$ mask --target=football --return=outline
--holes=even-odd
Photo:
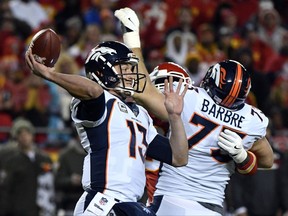
[[[61,49],[61,42],[59,37],[56,32],[49,28],[45,29],[43,29],[37,32],[33,37],[30,43],[29,48],[31,48],[32,52],[33,55],[36,61],[43,64],[48,67],[53,67],[57,61],[59,57]]]

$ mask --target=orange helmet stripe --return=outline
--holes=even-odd
[[[229,107],[234,103],[238,96],[240,92],[241,88],[242,82],[239,81],[242,79],[243,72],[240,64],[237,64],[237,66],[235,78],[231,89],[228,95],[227,96],[221,103],[223,106]]]

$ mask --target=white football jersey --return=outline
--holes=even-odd
[[[81,120],[77,118],[77,111],[80,100],[73,98],[71,105],[72,117],[81,139],[81,143],[83,147],[88,153],[84,160],[82,183],[84,190],[90,189],[101,192],[123,201],[136,201],[142,197],[145,185],[145,162],[144,158],[147,147],[157,134],[157,132],[153,125],[153,121],[143,107],[137,105],[139,113],[134,113],[132,109],[125,103],[121,100],[108,92],[104,90],[106,105],[104,115],[97,121]]]
[[[158,181],[156,191],[154,195],[165,195],[183,198],[189,200],[197,201],[216,204],[222,206],[224,198],[224,191],[231,174],[235,171],[235,165],[232,159],[226,154],[222,152],[217,144],[219,133],[227,128],[236,132],[243,138],[243,145],[246,150],[250,149],[255,141],[265,136],[268,123],[268,118],[258,109],[250,105],[246,104],[242,109],[235,111],[230,110],[216,104],[209,96],[203,88],[195,88],[187,91],[184,100],[184,108],[182,117],[189,143],[189,155],[188,164],[183,167],[173,167],[164,163]]]

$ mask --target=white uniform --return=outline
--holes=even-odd
[[[124,202],[134,202],[141,198],[145,187],[145,170],[144,157],[147,147],[157,134],[157,132],[153,125],[153,121],[143,107],[134,105],[138,114],[134,114],[133,110],[125,103],[117,97],[104,90],[105,98],[105,111],[102,117],[97,121],[81,120],[77,118],[77,111],[79,107],[80,100],[74,98],[71,104],[72,118],[75,124],[81,139],[81,144],[88,154],[84,159],[82,183],[84,190],[88,191],[92,190],[97,192],[101,192]],[[78,201],[78,205],[75,212],[83,212],[83,208],[85,197],[83,197],[80,205]]]
[[[189,142],[189,160],[186,166],[177,168],[164,164],[160,173],[154,196],[161,195],[172,198],[172,202],[174,198],[207,203],[223,206],[224,195],[224,191],[230,177],[236,168],[232,158],[221,152],[217,143],[219,133],[226,128],[236,131],[243,139],[243,145],[246,150],[250,149],[255,141],[265,136],[268,123],[268,118],[258,109],[247,104],[241,109],[237,111],[232,111],[216,104],[213,101],[203,88],[196,88],[187,92],[185,96],[184,107],[182,117]],[[157,215],[177,215],[164,204],[161,204]],[[183,215],[193,215],[193,208],[187,204],[188,211],[183,210]],[[179,206],[184,209],[186,208],[184,202],[179,202]],[[174,199],[175,204],[178,199]]]

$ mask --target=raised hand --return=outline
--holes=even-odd
[[[135,12],[131,9],[127,7],[120,9],[115,11],[114,15],[120,20],[122,24],[125,28],[123,29],[125,33],[126,32],[133,32],[131,31],[139,32],[139,20]]]
[[[115,11],[114,15],[119,19],[122,25],[123,33],[123,40],[126,45],[130,48],[140,48],[141,45],[139,33],[139,27],[140,23],[138,18],[136,14],[131,8],[126,7]]]
[[[173,78],[171,75],[169,78],[169,84],[167,79],[165,80],[165,84],[164,91],[165,99],[164,104],[168,113],[170,114],[181,115],[183,108],[183,103],[184,97],[187,91],[188,87],[188,85],[185,85],[184,90],[181,92],[180,93],[182,85],[183,81],[184,80],[180,80],[177,87],[176,91],[174,91],[173,86]]]

